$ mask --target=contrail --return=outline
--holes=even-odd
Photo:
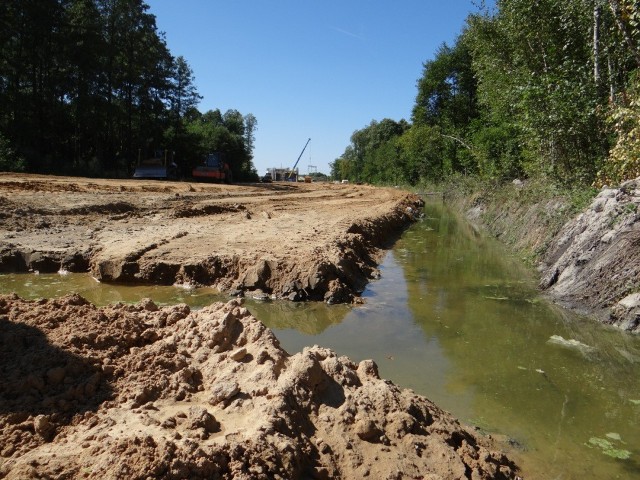
[[[354,33],[337,27],[330,27],[331,29],[344,34],[360,40],[364,40],[364,38],[360,35]]]

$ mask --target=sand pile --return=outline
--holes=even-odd
[[[15,296],[0,296],[0,478],[121,478],[125,479],[182,478],[292,479],[297,478],[453,479],[516,478],[517,468],[508,458],[492,449],[487,439],[461,425],[427,399],[379,378],[374,361],[355,363],[317,345],[294,355],[286,354],[273,334],[249,313],[238,300],[192,312],[184,305],[159,308],[148,299],[136,305],[119,305],[97,308],[76,295],[53,300],[25,301]]]

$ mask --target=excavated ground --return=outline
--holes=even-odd
[[[358,479],[515,479],[519,469],[491,444],[492,440],[464,427],[425,398],[379,378],[376,365],[370,360],[357,364],[316,345],[292,356],[280,348],[277,338],[242,306],[241,298],[193,312],[185,305],[158,308],[152,301],[98,308],[76,295],[51,300],[25,301],[12,295],[0,297],[0,478],[225,479]],[[330,184],[208,185],[164,182],[114,181],[7,174],[0,175],[0,271],[89,271],[101,281],[210,284],[234,294],[270,295],[295,300],[354,301],[376,271],[383,252],[420,213],[421,199],[400,190]]]
[[[248,292],[293,300],[323,300],[332,303],[349,303],[362,291],[367,282],[378,274],[377,267],[383,251],[419,214],[422,203],[418,197],[399,190],[350,185],[285,183],[242,185],[225,185],[125,180],[120,181],[9,174],[0,174],[0,272],[23,271],[55,272],[60,270],[89,271],[99,280],[107,282],[133,282],[162,284],[185,283],[211,285],[236,295]]]
[[[511,201],[505,202],[503,198],[473,196],[454,199],[455,204],[472,221],[483,225],[493,234],[516,251],[544,252],[535,256],[541,276],[540,287],[551,300],[571,309],[587,314],[602,322],[633,333],[640,333],[640,178],[623,183],[617,188],[603,188],[588,207],[579,214],[565,221],[569,207],[567,198],[549,197],[536,202],[529,200],[528,185],[521,183],[503,187],[514,189],[519,195],[510,194]]]
[[[221,479],[418,479],[517,479],[517,467],[504,455],[495,451],[486,437],[464,427],[425,398],[380,379],[374,361],[365,360],[357,364],[317,345],[291,356],[281,349],[274,334],[249,314],[239,298],[191,313],[186,304],[159,308],[151,301],[97,308],[75,294],[55,300],[25,301],[15,296],[0,296],[0,478]]]

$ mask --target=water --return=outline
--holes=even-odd
[[[535,289],[536,277],[515,258],[509,256],[501,245],[481,235],[437,204],[425,207],[426,218],[406,232],[381,265],[382,278],[364,292],[366,304],[358,307],[247,301],[248,309],[275,331],[284,348],[292,353],[314,344],[326,346],[357,361],[372,357],[378,364],[382,376],[425,395],[462,420],[514,444],[513,454],[529,479],[621,479],[640,478],[640,339],[572,314],[542,300]],[[130,287],[99,284],[87,275],[1,275],[0,292],[15,291],[28,298],[57,296],[74,290],[98,305],[117,301],[132,302],[148,296],[160,304],[184,302],[197,309],[213,301],[229,299],[211,289],[188,289],[172,287]]]

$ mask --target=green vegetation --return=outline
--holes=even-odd
[[[149,7],[141,0],[7,0],[0,3],[0,170],[25,170],[30,172],[106,176],[130,176],[139,158],[144,159],[159,151],[170,152],[182,175],[188,175],[204,154],[213,151],[223,151],[236,180],[258,179],[252,163],[253,137],[257,124],[255,117],[232,110],[222,113],[218,110],[202,113],[196,110],[200,97],[195,86],[193,73],[184,57],[171,55],[162,34],[157,29],[154,15],[147,12]]]
[[[621,448],[616,448],[616,444],[613,442],[623,443],[619,434],[615,433],[609,433],[605,435],[608,438],[591,437],[586,445],[591,448],[598,448],[606,455],[618,459],[625,460],[631,458],[631,451]]]
[[[410,121],[383,119],[355,132],[343,155],[332,164],[332,176],[356,181],[416,185],[425,181],[438,182],[453,175],[471,175],[476,179],[503,181],[515,178],[539,178],[556,185],[579,190],[591,185],[613,184],[640,175],[640,83],[637,72],[640,66],[640,15],[635,0],[498,0],[495,9],[481,7],[478,12],[469,16],[454,45],[442,45],[433,59],[425,63]]]

